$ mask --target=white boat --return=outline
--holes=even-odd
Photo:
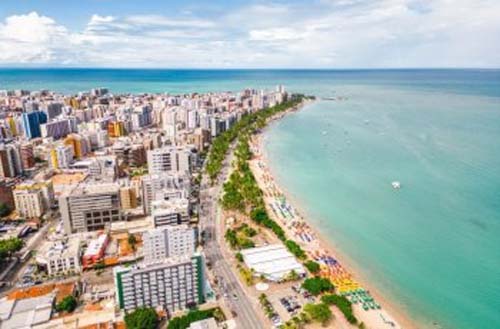
[[[394,189],[400,189],[401,187],[401,183],[398,181],[393,181],[391,184]]]

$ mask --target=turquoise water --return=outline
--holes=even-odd
[[[0,69],[0,89],[50,89],[65,93],[74,93],[97,87],[108,87],[113,92],[197,92],[228,90],[236,91],[246,87],[270,88],[283,83],[289,90],[322,96],[344,95],[349,99],[342,102],[320,101],[274,124],[266,135],[271,167],[284,187],[299,201],[300,205],[325,234],[379,291],[404,305],[427,328],[434,328],[433,321],[445,328],[500,328],[500,70],[346,70],[324,71],[292,70],[124,70],[102,69]],[[403,188],[397,192],[390,186],[393,180],[401,180]]]
[[[444,328],[500,328],[500,98],[435,91],[411,90],[379,85],[375,86],[338,86],[337,94],[349,96],[344,102],[323,101],[313,104],[273,125],[266,135],[266,147],[272,171],[281,183],[300,203],[317,227],[321,227],[324,236],[333,241],[377,289],[402,304],[424,328],[435,328],[434,321]],[[397,180],[402,182],[402,190],[394,190],[390,183]]]

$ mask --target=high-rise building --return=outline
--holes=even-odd
[[[47,180],[43,181],[26,181],[22,184],[18,184],[13,192],[16,208],[19,214],[23,217],[33,218],[36,217],[41,217],[45,211],[51,208],[55,201],[53,184],[51,180]]]
[[[47,116],[44,112],[39,111],[35,111],[28,113],[22,113],[23,127],[26,138],[30,139],[34,138],[41,137],[41,132],[40,125],[47,122]]]
[[[63,144],[68,145],[72,147],[74,156],[78,159],[82,158],[84,156],[91,151],[91,147],[89,139],[81,135],[77,134],[69,134],[65,139]]]
[[[15,203],[13,194],[13,190],[15,186],[15,180],[11,179],[10,180],[2,178],[0,178],[0,203],[1,203],[8,206],[7,207],[12,211],[15,207]]]
[[[26,170],[34,167],[35,166],[34,153],[33,145],[28,143],[26,143],[21,145],[20,150],[21,160],[23,169]]]
[[[188,177],[183,175],[173,175],[163,173],[165,174],[142,176],[142,203],[145,214],[151,214],[151,205],[153,201],[163,200],[184,199],[188,198],[190,193],[190,181]]]
[[[58,146],[50,150],[50,159],[49,163],[53,169],[64,169],[69,168],[72,163],[74,158],[73,147],[69,145],[58,145]]]
[[[204,264],[203,258],[199,253],[192,256],[186,255],[179,257],[167,258],[156,263],[145,263],[132,267],[115,267],[114,272],[116,292],[116,299],[118,302],[119,308],[128,311],[141,307],[146,307],[161,308],[171,314],[177,311],[196,306],[205,302],[205,287]]]
[[[147,154],[148,170],[150,174],[157,174],[166,172],[181,173],[187,174],[191,172],[192,164],[194,157],[191,151],[187,148],[167,147],[163,147],[158,149],[149,150]]]
[[[41,189],[26,189],[17,187],[13,192],[17,212],[20,217],[29,218],[40,218],[43,214],[45,210],[43,199],[43,194]]]
[[[137,196],[134,188],[132,187],[121,187],[120,190],[120,200],[122,208],[123,209],[133,209],[137,207]]]
[[[0,176],[5,177],[15,177],[23,173],[22,167],[22,163],[20,151],[17,144],[0,144]]]
[[[67,118],[63,118],[49,122],[40,125],[41,136],[45,138],[47,137],[51,137],[55,139],[59,139],[66,136],[71,133],[74,132],[73,127],[72,120]],[[74,120],[76,118],[71,118]]]
[[[63,105],[62,103],[51,103],[46,106],[46,110],[45,111],[49,120],[50,120],[56,117],[62,113]]]
[[[167,226],[158,228],[144,232],[142,240],[143,240],[144,261],[149,263],[168,257],[172,257],[186,255],[190,255],[194,253],[196,244],[195,233],[194,229],[186,225],[179,225],[177,226]]]
[[[82,232],[98,230],[102,230],[112,222],[119,221],[123,218],[120,207],[119,186],[115,184],[99,184],[89,185],[81,182],[79,185],[71,190],[66,191],[59,197],[59,207],[65,230],[66,233]]]

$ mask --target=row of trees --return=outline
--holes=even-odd
[[[290,100],[269,108],[249,114],[244,115],[241,119],[230,128],[215,138],[212,143],[210,152],[207,160],[206,171],[213,183],[222,169],[222,165],[230,145],[237,137],[249,132],[254,129],[259,129],[264,126],[268,118],[275,114],[283,111],[299,104],[302,101],[303,95],[293,95],[291,100]]]
[[[223,209],[237,211],[244,213],[249,213],[251,219],[258,224],[270,229],[285,245],[291,253],[295,255],[298,259],[306,260],[307,256],[300,246],[292,240],[287,240],[285,233],[279,224],[270,218],[266,210],[262,192],[248,164],[252,156],[249,141],[251,134],[265,126],[268,118],[293,106],[295,106],[302,101],[303,96],[298,96],[287,102],[246,116],[233,127],[240,132],[237,145],[235,151],[235,169],[230,176],[228,180],[224,185],[224,192],[221,201]],[[223,144],[217,144],[225,147],[219,146],[214,148],[211,152],[216,152],[220,150],[226,152],[232,139],[233,133],[228,131],[227,135],[221,139],[227,142]],[[226,232],[226,238],[233,248],[238,245],[238,240],[235,232]],[[222,164],[225,154],[220,159]],[[219,155],[215,158],[219,159]]]

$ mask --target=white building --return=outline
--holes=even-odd
[[[179,225],[184,223],[188,223],[190,219],[190,204],[188,199],[174,199],[169,201],[161,200],[152,202],[152,207],[151,216],[153,220],[154,227],[166,226],[171,225]]]
[[[41,189],[15,189],[13,192],[16,209],[19,216],[27,218],[39,218],[43,215],[45,210],[43,197],[43,193]]]
[[[288,274],[293,271],[300,276],[304,276],[306,273],[304,268],[288,250],[281,244],[274,244],[261,247],[246,249],[241,251],[244,261],[247,267],[254,270],[254,275],[260,277],[261,275],[265,276],[268,280],[275,281],[279,281],[285,279]]]
[[[194,158],[193,154],[189,149],[168,146],[148,151],[147,156],[148,168],[149,174],[158,174],[168,172],[189,174],[191,171]]]
[[[170,313],[185,309],[205,302],[205,289],[204,266],[203,257],[199,254],[194,255],[185,255],[181,257],[175,257],[167,258],[157,263],[149,264],[145,263],[132,267],[115,267],[114,272],[116,292],[116,299],[120,309],[124,309],[128,311],[141,307],[145,307],[162,308]]]
[[[72,238],[53,242],[46,242],[38,251],[36,258],[36,262],[40,265],[46,268],[48,274],[53,275],[71,273],[69,272],[76,273],[81,272],[80,256],[81,256],[80,238]]]
[[[190,182],[189,177],[182,175],[174,175],[165,173],[158,175],[148,175],[142,177],[142,203],[145,214],[151,214],[152,201],[181,199],[188,198],[190,193]]]
[[[176,226],[166,226],[147,231],[143,235],[143,239],[144,261],[150,263],[165,258],[186,255],[192,255],[195,251],[196,242],[194,229],[186,225],[180,225]]]
[[[51,153],[52,161],[50,161],[51,166],[55,169],[62,168],[67,169],[65,168],[69,168],[72,163],[74,158],[74,154],[73,147],[72,147],[68,145],[58,145],[55,149],[51,150]]]

